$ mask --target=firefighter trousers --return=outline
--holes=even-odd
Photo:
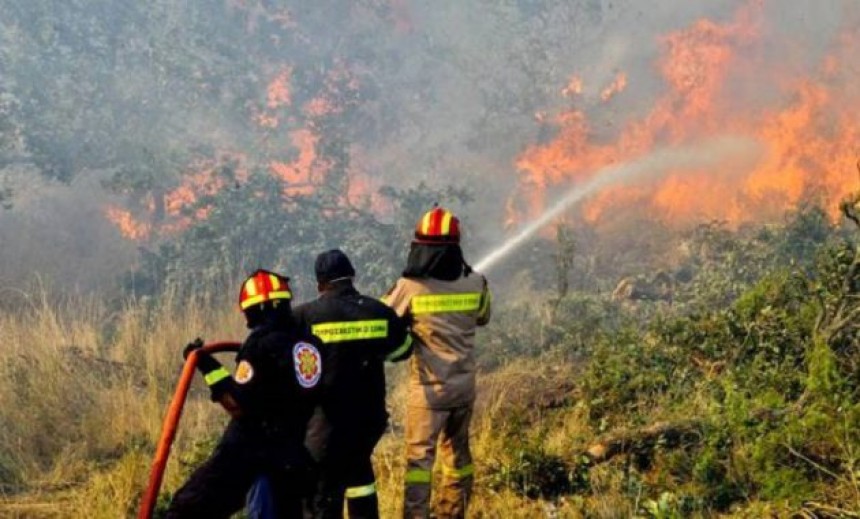
[[[469,427],[472,414],[472,404],[464,406],[448,409],[430,409],[412,406],[407,406],[406,427],[407,461],[405,478],[404,519],[425,519],[430,517],[432,474],[437,445],[439,446],[442,477],[442,481],[437,487],[437,495],[433,516],[440,519],[464,518],[471,493],[474,476],[474,468],[469,445]]]
[[[302,499],[306,493],[309,468],[283,468],[274,466],[273,462],[278,456],[266,451],[235,443],[220,443],[212,456],[196,469],[174,496],[166,514],[166,519],[226,519],[244,506],[248,492],[259,476],[265,475],[272,486],[277,517],[284,519],[302,519]]]
[[[317,497],[314,501],[318,516],[324,519],[339,519],[343,517],[343,502],[345,497],[349,519],[375,519],[379,518],[376,481],[371,460],[372,453],[384,430],[384,424],[376,429],[364,428],[342,433],[336,430],[331,436],[329,444],[325,447],[325,455],[320,464],[320,472]]]

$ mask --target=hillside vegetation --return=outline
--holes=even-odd
[[[824,213],[813,206],[788,215],[783,225],[730,230],[716,224],[699,227],[685,237],[674,269],[664,271],[668,286],[659,298],[643,289],[629,297],[576,290],[561,282],[555,290],[530,288],[527,282],[500,292],[493,324],[480,337],[480,397],[473,435],[478,471],[473,517],[755,517],[766,516],[849,517],[860,508],[860,405],[857,398],[860,367],[856,330],[859,312],[860,264],[853,228],[832,226]],[[114,518],[133,514],[145,482],[163,414],[179,373],[181,344],[198,335],[214,339],[243,338],[242,320],[229,294],[183,299],[167,293],[128,301],[118,308],[96,300],[51,301],[34,295],[0,317],[5,359],[0,369],[0,480],[3,492],[0,516]],[[202,385],[196,382],[164,484],[167,493],[176,488],[192,466],[207,454],[224,421],[221,411],[209,403]],[[385,518],[399,512],[403,462],[402,429],[404,368],[390,369],[392,426],[375,455]],[[577,262],[560,261],[561,268],[576,269]]]

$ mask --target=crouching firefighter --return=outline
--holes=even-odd
[[[212,454],[176,493],[168,509],[167,518],[227,518],[242,508],[247,493],[257,479],[263,476],[271,487],[276,518],[302,518],[302,502],[308,491],[312,462],[304,445],[307,424],[318,401],[323,367],[319,340],[296,327],[291,316],[289,278],[259,269],[243,283],[240,294],[240,305],[251,332],[236,355],[237,367],[232,376],[213,356],[200,351],[197,366],[210,389],[212,400],[221,404],[232,417]],[[199,339],[185,347],[184,356],[201,347],[203,342]]]
[[[400,279],[384,299],[400,316],[411,316],[412,332],[415,338],[407,400],[406,424],[407,462],[405,477],[404,518],[429,518],[432,472],[438,443],[440,451],[442,480],[434,516],[440,518],[461,518],[465,515],[473,483],[474,467],[469,445],[469,429],[476,389],[476,369],[474,353],[476,327],[486,325],[490,318],[491,298],[486,279],[466,265],[460,245],[459,220],[449,211],[437,207],[424,215],[417,225],[406,267]]]
[[[345,498],[350,519],[378,517],[377,489],[370,456],[387,426],[388,416],[385,405],[386,388],[383,361],[400,361],[411,354],[411,339],[405,325],[392,309],[375,299],[360,294],[353,286],[355,271],[348,257],[342,251],[334,249],[320,254],[315,261],[315,272],[320,294],[318,298],[295,308],[296,323],[307,328],[324,342],[323,358],[326,369],[323,378],[323,400],[309,427],[307,445],[319,463],[320,479],[313,506],[316,516],[328,519],[343,517],[343,503]]]

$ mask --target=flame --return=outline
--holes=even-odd
[[[144,240],[149,239],[152,231],[151,225],[145,222],[140,222],[132,215],[130,211],[112,205],[108,205],[105,210],[106,218],[117,227],[121,234],[127,238],[133,240]]]
[[[292,149],[284,150],[295,154],[293,160],[269,160],[265,163],[270,173],[283,182],[283,192],[286,202],[289,197],[310,195],[325,180],[333,164],[318,154],[320,121],[327,117],[341,115],[350,104],[356,102],[360,82],[356,73],[341,60],[336,62],[323,78],[323,84],[316,96],[298,107],[293,107],[293,94],[291,84],[293,69],[288,66],[279,67],[275,73],[269,72],[271,79],[265,90],[265,103],[251,114],[251,119],[269,135],[276,135],[277,131],[285,131]],[[199,161],[188,168],[189,172],[182,175],[179,184],[163,194],[160,200],[166,219],[156,223],[156,204],[153,200],[145,214],[136,218],[131,212],[117,207],[106,207],[105,214],[128,239],[139,241],[151,240],[156,236],[170,236],[181,232],[197,221],[207,218],[211,208],[200,204],[201,197],[215,195],[226,186],[227,180],[218,173],[220,166],[227,162],[238,164],[235,181],[242,183],[246,179],[250,166],[248,157],[238,152],[222,153],[220,159]],[[365,175],[352,167],[348,173],[357,177],[350,178],[343,195],[344,200],[351,201],[374,196],[371,190],[378,187]],[[296,127],[296,108],[307,120],[305,127]],[[236,8],[259,8],[261,4],[233,3]],[[294,128],[279,130],[283,121]]]
[[[283,106],[289,106],[291,103],[291,95],[290,82],[292,71],[292,67],[286,67],[280,71],[269,85],[267,89],[267,107],[270,109],[276,109]]]
[[[546,205],[546,196],[553,188],[585,181],[604,166],[631,160],[663,145],[677,145],[727,134],[754,137],[767,151],[753,163],[739,164],[728,156],[719,171],[669,171],[656,185],[612,188],[587,201],[582,208],[583,217],[592,222],[622,208],[639,207],[648,214],[669,221],[687,222],[691,219],[719,219],[734,223],[777,216],[813,194],[833,203],[857,188],[852,169],[860,139],[860,124],[849,108],[860,102],[860,92],[853,78],[858,74],[856,57],[860,51],[860,32],[853,27],[834,40],[833,50],[822,57],[818,69],[804,76],[789,72],[776,60],[765,60],[766,28],[760,1],[749,1],[729,21],[720,23],[705,18],[659,38],[661,52],[655,66],[666,86],[643,115],[621,123],[607,135],[599,105],[546,114],[541,119],[556,130],[554,139],[525,148],[515,160],[521,179],[507,218],[538,215]],[[599,96],[605,102],[625,90],[629,80],[621,71]],[[581,92],[583,81],[575,75],[561,92],[563,97]]]
[[[583,83],[582,79],[578,76],[574,75],[570,79],[566,87],[562,89],[561,94],[566,97],[577,95],[581,94],[583,90]]]
[[[298,157],[291,163],[275,161],[270,164],[270,168],[273,174],[280,178],[285,184],[284,191],[286,195],[304,195],[312,193],[315,186],[324,176],[327,169],[325,164],[321,163],[318,159],[316,148],[319,138],[317,134],[307,129],[294,130],[290,135],[292,144],[298,151]]]
[[[600,95],[602,101],[606,102],[613,98],[617,94],[624,91],[627,85],[627,76],[623,72],[619,72],[611,83],[607,87],[603,89]]]

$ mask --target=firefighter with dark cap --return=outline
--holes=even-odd
[[[429,518],[433,466],[439,446],[442,481],[437,485],[438,497],[434,516],[440,518],[461,518],[465,516],[474,478],[474,466],[469,445],[469,429],[476,389],[475,340],[476,327],[486,325],[490,319],[491,295],[485,277],[473,271],[465,261],[460,246],[459,221],[452,213],[440,207],[436,207],[423,216],[417,224],[406,267],[402,276],[384,299],[398,314],[408,318],[415,339],[408,390],[405,432],[407,447],[407,463],[405,477],[404,518]]]
[[[242,283],[240,305],[251,332],[236,355],[237,367],[232,375],[210,354],[200,351],[197,366],[210,390],[212,400],[221,404],[232,417],[213,453],[190,477],[174,496],[167,513],[168,519],[189,518],[227,518],[242,508],[249,489],[262,476],[271,485],[276,518],[302,518],[302,501],[305,497],[312,460],[304,445],[307,424],[319,400],[323,367],[320,341],[295,325],[290,310],[291,291],[286,277],[260,269]],[[204,345],[199,339],[185,347],[184,356]]]
[[[307,445],[319,464],[319,484],[313,507],[318,518],[342,518],[345,497],[350,519],[379,517],[376,483],[371,460],[372,452],[387,427],[388,417],[385,404],[386,391],[383,361],[404,361],[411,353],[411,338],[404,323],[391,308],[376,299],[360,294],[353,285],[355,271],[349,259],[342,251],[335,249],[320,254],[316,259],[315,268],[319,297],[294,309],[296,322],[324,341],[323,362],[326,368],[323,378],[323,401],[309,428]]]

